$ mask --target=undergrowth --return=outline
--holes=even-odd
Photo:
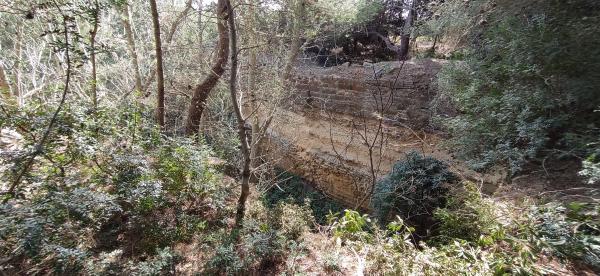
[[[331,213],[338,213],[344,209],[341,203],[334,200],[315,189],[311,187],[305,187],[305,184],[301,178],[290,173],[284,172],[279,177],[283,181],[279,184],[270,188],[263,196],[263,202],[269,207],[274,206],[280,202],[287,202],[301,205],[307,202],[317,223],[322,224],[327,224],[327,216]]]
[[[206,163],[212,151],[205,146],[194,145],[193,141],[183,138],[171,138],[160,134],[157,128],[145,120],[147,111],[140,108],[107,108],[97,110],[92,114],[76,105],[66,106],[59,116],[48,140],[39,150],[36,144],[51,115],[34,104],[22,108],[2,107],[11,110],[0,118],[0,127],[14,136],[10,150],[3,151],[2,178],[7,183],[15,183],[17,175],[24,171],[24,177],[16,183],[14,192],[3,196],[5,203],[0,205],[0,255],[9,257],[2,261],[2,270],[12,273],[35,274],[43,273],[72,274],[84,273],[103,274],[115,271],[144,275],[173,271],[176,257],[170,248],[176,243],[187,241],[213,223],[213,218],[228,212],[224,202],[227,195],[220,174]],[[34,157],[30,169],[23,165]]]
[[[339,216],[330,218],[330,233],[339,246],[349,249],[357,258],[356,262],[364,264],[365,274],[384,275],[498,275],[512,274],[521,275],[539,275],[551,273],[561,273],[547,263],[548,259],[555,259],[560,263],[581,262],[596,270],[599,264],[598,257],[598,206],[593,204],[573,203],[566,206],[556,203],[541,205],[524,202],[519,204],[497,201],[482,195],[473,183],[466,182],[449,192],[453,198],[445,208],[435,209],[435,217],[439,224],[435,233],[426,240],[415,244],[413,236],[415,229],[407,225],[400,215],[383,227],[377,220],[351,210],[346,210]]]
[[[4,203],[0,205],[0,270],[6,274],[109,275],[171,275],[179,273],[198,273],[203,275],[300,274],[321,269],[325,273],[349,274],[348,260],[357,263],[351,267],[369,275],[462,275],[543,274],[553,271],[544,261],[553,257],[568,264],[574,260],[598,271],[600,267],[599,210],[597,204],[575,202],[565,205],[554,203],[539,205],[530,203],[508,204],[482,195],[475,184],[467,182],[459,184],[444,164],[436,160],[413,154],[399,164],[387,181],[396,192],[419,188],[420,201],[409,204],[398,202],[399,198],[386,199],[394,211],[375,217],[352,210],[346,210],[320,193],[304,187],[298,178],[282,183],[258,200],[250,201],[242,228],[236,229],[232,226],[237,187],[234,181],[228,181],[209,161],[214,154],[209,147],[186,138],[173,138],[160,133],[148,120],[150,112],[142,108],[98,109],[94,116],[76,106],[68,106],[60,116],[49,140],[12,194],[3,194]],[[1,169],[3,184],[11,183],[35,149],[35,143],[50,115],[35,106],[10,109],[11,116],[0,117],[0,128],[14,138],[3,145]],[[418,230],[410,221],[417,205],[431,215],[429,232],[417,240]],[[193,271],[184,269],[192,256],[202,261]],[[193,254],[186,254],[176,247],[181,244],[194,244]],[[319,247],[314,237],[329,246]]]

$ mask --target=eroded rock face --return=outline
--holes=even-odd
[[[319,110],[327,112],[345,114],[357,117],[373,117],[373,112],[380,116],[384,116],[392,123],[407,123],[418,128],[424,128],[430,117],[430,104],[436,93],[432,85],[432,81],[442,65],[442,61],[432,60],[419,60],[421,61],[392,62],[324,68],[302,68],[296,71],[293,84],[297,91],[292,95],[293,103],[291,110],[302,112]]]
[[[435,60],[421,60],[402,63],[394,62],[321,68],[305,68],[296,71],[288,103],[269,131],[269,144],[276,149],[270,151],[280,166],[310,181],[327,194],[351,206],[356,206],[370,191],[373,175],[377,179],[388,173],[396,161],[404,158],[406,153],[415,150],[448,162],[454,171],[468,178],[481,179],[480,175],[465,168],[439,146],[441,139],[429,123],[432,115],[439,112],[433,102],[437,94],[432,83],[435,76],[442,66],[442,62]],[[361,206],[368,209],[368,199]],[[451,115],[451,109],[447,108],[443,111]]]

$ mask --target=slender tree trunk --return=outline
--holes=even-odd
[[[243,164],[241,176],[241,193],[238,202],[236,217],[236,226],[241,227],[244,218],[246,202],[250,192],[249,186],[250,172],[250,150],[247,133],[245,126],[245,120],[243,117],[240,105],[238,101],[236,88],[237,80],[238,54],[237,49],[237,37],[235,23],[234,12],[230,5],[229,0],[226,0],[229,13],[228,19],[229,31],[229,38],[231,46],[231,68],[229,85],[232,102],[237,120],[238,134],[241,144],[241,151],[243,158]]]
[[[21,62],[23,46],[23,27],[21,26],[17,31],[17,36],[15,45],[16,49],[16,60],[14,64],[14,74],[15,80],[14,87],[13,91],[18,105],[21,106],[23,102],[22,94],[21,89]]]
[[[3,94],[6,90],[7,91],[10,89],[8,84],[4,70],[4,69],[1,63],[0,64],[0,90],[2,90]]]
[[[167,45],[171,44],[174,38],[174,36],[180,24],[187,16],[189,12],[192,8],[192,0],[187,0],[185,4],[185,7],[183,11],[177,16],[167,34]]]
[[[43,153],[43,148],[49,137],[50,137],[51,131],[66,100],[66,98],[70,88],[71,70],[71,66],[72,66],[70,57],[69,32],[68,21],[71,18],[63,15],[63,26],[65,46],[64,45],[66,66],[65,75],[66,73],[61,99],[58,106],[53,114],[43,135],[34,147],[35,150],[29,155],[29,159],[25,162],[23,166],[17,174],[11,185],[7,191],[0,194],[7,195],[1,202],[5,205],[10,199],[15,197],[17,193],[16,189],[25,175],[32,166],[37,156]]]
[[[198,20],[197,24],[198,32],[198,70],[201,71],[203,67],[202,61],[204,60],[204,50],[205,52],[203,41],[203,34],[205,26],[204,26],[202,21],[203,17],[203,0],[197,0],[198,10]],[[202,135],[205,133],[206,117],[201,117],[199,124],[199,128],[198,132]]]
[[[434,36],[434,40],[432,45],[430,49],[430,53],[432,54],[432,57],[435,57],[436,48],[438,39],[438,35],[437,34]]]
[[[257,48],[255,48],[258,43],[257,36],[255,23],[256,13],[254,5],[259,3],[255,0],[256,4],[251,0],[249,0],[247,19],[247,29],[246,33],[248,34],[250,47],[253,47],[249,50],[248,73],[248,94],[250,97],[249,114],[253,114],[251,120],[252,139],[251,140],[251,154],[250,159],[251,161],[252,181],[256,181],[258,177],[256,176],[255,171],[256,167],[259,165],[258,154],[262,135],[260,135],[259,117],[260,117],[257,95],[256,94],[257,58]]]
[[[403,30],[401,35],[400,42],[398,57],[401,62],[408,59],[409,48],[410,40],[410,34],[413,22],[415,10],[414,12],[414,5],[416,0],[411,0],[407,17],[404,23]]]
[[[96,0],[94,4],[95,6],[94,10],[93,27],[92,31],[90,33],[90,41],[91,53],[90,55],[91,59],[92,73],[91,88],[91,92],[93,104],[93,109],[96,110],[98,106],[97,83],[97,79],[96,56],[96,46],[95,48],[96,41],[96,37],[99,25],[99,15],[100,11],[99,8],[98,1]]]
[[[227,25],[227,20],[229,12],[229,2],[226,0],[217,0],[217,29],[218,33],[217,54],[213,65],[209,74],[204,80],[203,82],[196,87],[193,93],[192,99],[188,109],[188,115],[186,123],[185,132],[188,135],[193,135],[198,132],[200,123],[206,100],[212,90],[216,85],[225,70],[229,53],[229,31]]]
[[[127,39],[128,47],[129,52],[131,57],[131,63],[133,67],[135,80],[135,91],[142,91],[142,81],[140,73],[138,56],[137,53],[136,45],[134,37],[134,33],[131,24],[131,18],[128,4],[126,3],[123,7],[123,12],[122,21],[125,31]]]
[[[6,78],[6,76],[2,65],[0,62],[0,99],[4,98],[5,99],[9,99],[10,97],[10,87]]]
[[[198,59],[200,62],[203,58],[204,53],[203,44],[203,31],[204,29],[202,21],[203,6],[203,2],[202,0],[198,0],[197,2],[198,8],[198,30],[199,34],[198,39],[198,45],[199,49],[198,54],[199,54]]]
[[[166,36],[165,44],[166,50],[170,46],[173,40],[178,27],[183,20],[187,15],[192,7],[191,4],[193,0],[187,0],[185,8],[176,18],[172,24],[170,29]],[[145,79],[145,81],[142,87],[142,91],[147,91],[156,76],[156,69],[152,69],[148,74]],[[146,97],[150,94],[147,92]]]
[[[283,78],[285,80],[290,78],[294,63],[295,63],[300,51],[302,44],[302,33],[304,28],[305,22],[306,0],[296,0],[294,8],[294,24],[292,28],[292,41],[290,49],[284,70]]]
[[[150,0],[151,11],[153,24],[155,45],[156,59],[157,87],[157,102],[156,115],[157,121],[160,127],[164,128],[165,124],[164,97],[164,76],[163,67],[162,46],[160,34],[160,27],[158,9],[157,10],[156,0]]]

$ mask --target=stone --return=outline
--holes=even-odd
[[[373,79],[373,63],[366,61],[361,67],[345,65],[329,68],[317,68],[306,72],[301,81],[295,86],[304,88],[313,101],[310,106],[315,109],[307,109],[300,104],[281,109],[289,120],[281,124],[286,126],[278,130],[275,123],[270,135],[276,134],[278,139],[269,139],[274,148],[281,151],[271,153],[275,160],[281,160],[279,166],[302,177],[314,181],[315,186],[330,196],[351,206],[355,205],[358,198],[363,197],[359,190],[364,190],[369,185],[368,156],[356,133],[351,132],[354,123],[371,122],[377,116],[383,116],[386,127],[385,132],[393,136],[384,154],[381,175],[385,175],[392,167],[394,162],[410,150],[421,149],[421,144],[405,126],[409,126],[416,130],[426,127],[431,115],[429,110],[435,91],[430,86],[431,79],[435,74],[437,67],[422,71],[423,65],[416,62],[407,62],[401,71],[393,70],[388,75],[384,69],[380,82]],[[383,114],[378,115],[372,94],[382,90],[387,97],[391,93],[392,106]],[[434,145],[436,133],[427,134],[428,143],[425,147],[426,151],[441,159],[449,159],[447,155]],[[332,149],[332,143],[336,143],[336,150],[342,152],[352,136],[354,136],[347,154],[338,159]],[[397,61],[379,65],[374,69],[397,68]],[[363,207],[368,208],[368,199]],[[376,129],[373,124],[369,129]],[[302,87],[302,81],[307,83]]]

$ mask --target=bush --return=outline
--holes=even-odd
[[[357,211],[345,209],[340,218],[338,213],[329,215],[328,218],[330,228],[333,236],[339,239],[343,242],[350,241],[366,241],[370,239],[372,235],[367,231],[372,227],[371,220],[368,215],[359,213]]]
[[[278,187],[273,187],[270,189],[263,195],[262,200],[266,206],[271,207],[275,206],[281,202],[293,203],[299,205],[308,204],[317,223],[322,224],[327,224],[327,214],[340,212],[344,209],[340,203],[332,199],[326,195],[316,190],[312,189],[306,190],[303,181],[300,177],[286,172],[280,174],[280,179],[287,180],[279,184]]]
[[[598,158],[596,154],[590,156],[585,160],[584,160],[582,164],[583,168],[580,172],[580,176],[581,175],[587,178],[587,183],[589,184],[593,184],[597,182],[600,182],[600,157],[599,157]]]
[[[490,199],[484,198],[473,182],[463,182],[464,186],[460,188],[456,188],[452,190],[446,208],[440,208],[434,211],[434,217],[439,223],[436,229],[437,233],[429,242],[438,243],[449,243],[457,239],[463,240],[483,246],[489,245],[498,240],[504,238],[504,227],[498,222],[499,212],[499,206]]]
[[[220,272],[224,272],[228,275],[234,275],[239,273],[245,266],[245,265],[235,249],[233,243],[225,243],[217,248],[214,256],[207,264],[207,272],[213,274],[217,274]]]
[[[362,215],[354,211],[346,210],[343,216],[332,219],[331,229],[333,237],[339,240],[338,245],[347,246],[359,264],[364,264],[365,274],[370,275],[486,275],[504,275],[508,274],[525,275],[538,274],[542,271],[536,264],[536,252],[532,244],[517,237],[519,233],[513,228],[508,228],[514,236],[499,236],[498,240],[484,246],[458,239],[453,239],[447,243],[439,243],[435,248],[425,243],[415,244],[412,236],[414,229],[404,224],[403,220],[398,217],[387,225],[386,229],[381,229],[377,223],[371,223],[367,215]],[[511,221],[510,223],[521,224],[522,221]]]
[[[535,233],[548,247],[552,249],[553,253],[561,257],[568,257],[580,260],[594,268],[596,271],[600,271],[600,207],[596,204],[577,202],[573,202],[567,205],[552,203],[532,208],[532,215],[536,220],[534,227]]]
[[[32,274],[78,274],[86,271],[92,274],[108,271],[128,271],[126,263],[131,261],[130,274],[159,274],[173,266],[177,260],[162,249],[187,240],[207,226],[208,213],[223,215],[227,192],[221,184],[219,174],[205,163],[212,153],[207,147],[194,145],[188,139],[172,139],[161,136],[157,128],[143,118],[144,110],[124,107],[102,108],[91,114],[75,104],[66,107],[60,114],[46,144],[16,188],[16,195],[4,195],[8,203],[0,205],[0,256],[11,256],[3,262],[1,270]],[[6,106],[11,111],[0,116],[0,127],[20,134],[11,146],[3,145],[3,151],[9,158],[1,158],[0,171],[4,183],[11,183],[23,167],[23,161],[31,158],[36,139],[45,128],[51,114],[48,110],[27,106],[20,108]]]
[[[303,243],[304,235],[308,232],[310,224],[315,223],[308,205],[300,206],[288,203],[280,203],[271,209],[266,208],[261,202],[249,202],[248,209],[243,223],[243,227],[229,234],[219,234],[214,240],[217,250],[205,267],[205,273],[212,274],[225,273],[229,275],[236,274],[251,274],[256,271],[263,273],[272,269],[285,262],[289,254],[299,254],[305,250]]]
[[[592,184],[600,182],[600,139],[595,142],[589,144],[592,152],[582,163],[582,170],[578,173],[583,176],[587,179],[587,184]]]
[[[314,223],[314,219],[311,214],[308,204],[302,206],[286,203],[279,203],[274,210],[269,210],[263,207],[256,206],[258,212],[265,212],[260,215],[255,214],[253,218],[244,220],[244,227],[240,234],[243,241],[243,248],[246,252],[246,258],[260,262],[272,262],[274,263],[283,261],[289,246],[295,244],[302,243],[304,234],[308,232],[310,224]]]
[[[310,207],[310,203],[308,200],[303,206],[287,203],[280,203],[275,210],[274,214],[273,214],[276,220],[274,224],[279,230],[281,234],[285,236],[287,240],[299,241],[303,236],[306,233],[310,230],[310,226],[314,225],[314,219]]]
[[[600,38],[596,35],[600,30],[599,18],[595,12],[600,8],[598,1],[588,0],[565,1],[541,1],[536,2],[518,1],[474,1],[479,3],[472,5],[463,1],[450,1],[440,7],[444,18],[444,6],[457,2],[464,6],[481,6],[476,9],[457,9],[452,12],[465,12],[468,16],[456,16],[470,21],[466,25],[457,21],[456,25],[463,26],[470,38],[465,59],[444,68],[438,76],[439,89],[450,96],[460,113],[457,117],[443,120],[453,136],[451,145],[460,157],[465,158],[473,168],[482,170],[498,164],[509,167],[513,174],[518,172],[527,161],[542,157],[549,153],[545,149],[559,148],[580,155],[588,155],[585,145],[597,137],[598,131],[593,126],[600,118],[591,111],[600,104],[597,89],[600,85],[600,56],[598,48],[593,46],[600,43]],[[441,18],[440,22],[452,22]]]
[[[331,229],[334,237],[341,240],[338,244],[348,246],[358,262],[364,264],[366,275],[487,275],[538,275],[545,269],[536,263],[539,252],[532,237],[532,233],[527,231],[532,226],[525,216],[519,215],[517,221],[506,217],[507,225],[502,225],[491,217],[485,217],[490,221],[475,227],[467,227],[486,234],[487,229],[499,229],[488,233],[510,232],[510,235],[497,235],[494,240],[474,238],[474,240],[484,240],[486,243],[476,242],[470,242],[457,238],[443,239],[443,243],[437,243],[435,247],[423,242],[415,245],[413,235],[414,229],[404,224],[403,220],[398,217],[387,225],[386,229],[380,229],[377,223],[370,223],[368,216],[352,211],[346,211],[343,217],[334,220]],[[475,196],[474,192],[469,192],[462,202],[478,201],[479,196]],[[473,216],[465,216],[472,225],[477,219]],[[464,209],[448,208],[449,213],[459,212]],[[458,203],[450,206],[464,206]],[[498,225],[489,228],[485,225]],[[464,235],[462,230],[457,234]],[[462,213],[457,215],[462,218]]]
[[[386,222],[395,215],[399,215],[405,219],[410,219],[418,216],[427,215],[431,215],[435,208],[444,206],[446,194],[448,191],[448,185],[455,183],[457,179],[455,175],[448,170],[448,166],[442,161],[430,157],[426,157],[416,152],[411,152],[406,156],[406,160],[397,162],[394,166],[392,172],[376,184],[372,198],[371,203],[376,215],[382,222]]]

